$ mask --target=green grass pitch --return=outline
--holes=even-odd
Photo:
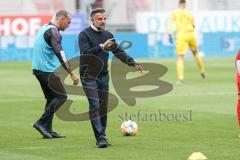
[[[151,61],[163,64],[170,69],[162,78],[160,78],[173,84],[174,88],[170,93],[162,96],[150,98],[138,98],[136,107],[130,107],[120,100],[119,106],[113,111],[109,113],[107,133],[109,140],[113,146],[106,149],[99,149],[95,147],[95,142],[92,130],[89,121],[81,122],[69,122],[63,121],[55,117],[53,126],[54,130],[67,136],[65,139],[60,139],[44,140],[32,126],[33,122],[39,117],[43,110],[44,101],[40,87],[36,79],[31,73],[31,64],[28,62],[0,62],[0,160],[91,160],[95,159],[102,160],[121,160],[125,159],[136,160],[154,160],[158,159],[165,160],[185,160],[194,152],[201,152],[210,160],[239,160],[240,154],[239,150],[240,146],[239,132],[236,115],[236,102],[237,98],[236,93],[234,58],[211,58],[205,59],[207,74],[207,78],[203,80],[200,76],[195,63],[193,59],[190,58],[185,60],[185,84],[180,86],[175,85],[176,76],[174,59],[162,59]],[[139,133],[134,137],[125,137],[121,135],[120,126],[127,112],[139,125]],[[160,112],[169,115],[185,114],[185,119],[178,121],[173,121],[150,119],[151,114]],[[87,110],[87,104],[86,99],[73,96],[74,102],[71,110],[76,113]],[[141,115],[137,118],[136,116],[139,111]]]

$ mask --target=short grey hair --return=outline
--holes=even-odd
[[[61,16],[66,17],[64,18],[71,17],[71,14],[65,10],[61,10],[57,12],[55,17],[56,19]]]

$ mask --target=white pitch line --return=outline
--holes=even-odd
[[[0,103],[4,103],[9,102],[9,103],[14,102],[45,102],[45,100],[43,99],[32,99],[28,98],[30,99],[0,99]],[[80,97],[76,98],[69,98],[69,100],[78,101],[79,100],[83,100],[87,98],[84,97]]]
[[[229,93],[223,92],[218,93],[214,92],[216,93],[198,93],[190,94],[192,93],[182,94],[176,94],[172,93],[174,94],[169,93],[171,94],[162,95],[160,96],[178,97],[183,97],[190,96],[194,97],[195,96],[217,96],[232,95],[236,95],[237,97],[237,93],[235,92],[227,92]],[[3,100],[5,99],[0,99],[0,103],[4,103],[9,102],[9,103],[18,102],[45,102],[45,100],[43,99],[7,99]],[[86,100],[86,97],[84,97],[80,96],[82,97],[73,98],[69,98],[69,100],[78,101]],[[129,96],[122,96],[120,97],[127,98],[137,98],[139,97]],[[111,99],[111,97],[108,98]],[[119,97],[118,95],[117,97]],[[148,96],[147,98],[149,98]]]
[[[18,147],[15,149],[24,150],[31,150],[46,149],[53,149],[57,147],[55,146],[51,147],[37,146],[35,147]],[[78,145],[74,146],[75,145],[69,146],[64,145],[60,147],[63,149],[64,148],[80,148]]]

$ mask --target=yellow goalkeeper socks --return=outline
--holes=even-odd
[[[202,59],[199,54],[195,54],[195,59],[198,65],[199,69],[201,73],[205,73],[205,69]]]
[[[183,59],[177,59],[176,66],[178,78],[179,80],[183,80],[184,78],[184,63]]]

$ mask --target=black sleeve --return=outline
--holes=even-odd
[[[62,39],[61,35],[57,29],[55,28],[51,28],[45,32],[44,37],[45,41],[47,42],[49,46],[53,48],[54,52],[58,58],[61,64],[66,71],[70,73],[72,70],[68,61],[67,60],[61,44]]]
[[[111,52],[119,59],[124,63],[130,66],[134,66],[136,63],[133,58],[126,53],[121,47],[122,46],[119,46],[116,42],[111,48]],[[114,38],[113,34],[109,32],[108,33],[110,38]]]
[[[81,54],[96,54],[102,51],[101,47],[99,46],[95,46],[97,47],[90,48],[89,41],[88,37],[87,37],[86,33],[82,32],[80,34],[79,33],[78,42]]]
[[[114,55],[123,62],[129,65],[130,66],[134,66],[136,63],[133,58],[128,55],[116,42],[111,50]]]

